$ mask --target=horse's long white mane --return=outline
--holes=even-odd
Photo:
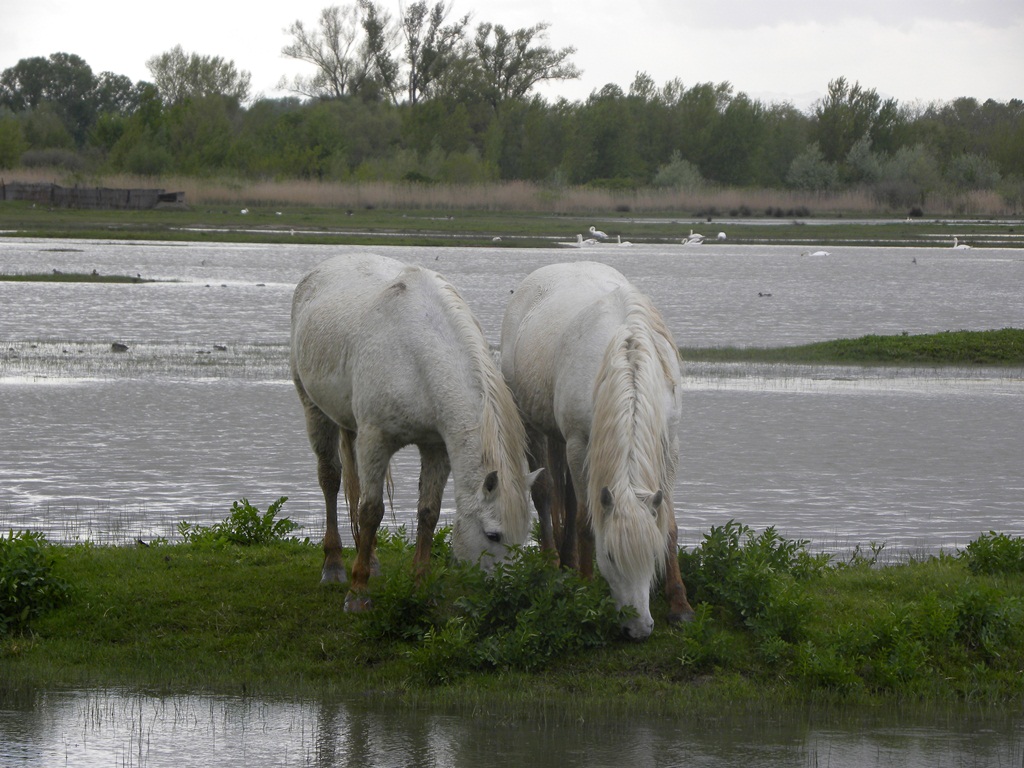
[[[525,430],[514,399],[492,356],[479,323],[457,290],[443,279],[439,279],[440,295],[445,314],[452,322],[464,349],[469,355],[469,368],[476,378],[482,400],[480,435],[483,465],[487,471],[497,470],[504,531],[509,540],[519,542],[527,539],[531,520],[529,507],[526,502],[527,492],[525,470],[526,441]]]
[[[588,502],[595,531],[600,531],[611,556],[625,575],[640,577],[653,575],[652,559],[659,573],[663,568],[668,534],[668,515],[672,513],[671,493],[676,461],[666,401],[676,383],[666,353],[676,347],[664,321],[647,297],[635,290],[628,292],[627,318],[606,349],[594,390],[594,412],[587,457],[589,481]],[[638,499],[655,494],[660,489],[665,496],[656,519]],[[610,514],[601,508],[600,498],[604,486],[611,492],[614,504]]]

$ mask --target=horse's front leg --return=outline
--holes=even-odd
[[[670,514],[668,542],[668,550],[666,557],[665,592],[669,608],[667,620],[671,623],[688,622],[694,619],[694,612],[688,601],[686,589],[681,577],[680,567],[678,557],[678,530],[670,501],[666,500]]]
[[[414,568],[417,579],[421,578],[429,569],[430,556],[435,528],[439,517],[443,493],[450,470],[450,462],[445,445],[438,446],[420,446],[421,466],[417,515],[418,519],[414,560]]]
[[[557,548],[552,518],[555,481],[554,469],[551,464],[550,443],[544,436],[532,429],[527,428],[528,444],[527,457],[529,470],[533,472],[541,466],[541,460],[546,454],[548,465],[546,471],[537,476],[530,488],[531,498],[538,515],[539,527],[539,541],[542,552],[555,552]]]
[[[586,578],[592,578],[594,570],[593,562],[595,550],[594,535],[586,504],[587,478],[585,467],[587,445],[585,440],[575,436],[566,442],[566,457],[570,472],[565,484],[564,495],[565,516],[561,557],[563,566],[577,570]]]
[[[377,532],[384,515],[383,489],[389,461],[392,453],[380,434],[374,429],[361,429],[357,436],[356,447],[361,494],[358,511],[359,533],[356,559],[353,566],[351,587],[345,601],[345,611],[358,612],[370,609],[373,605],[366,593],[373,567],[374,547]]]

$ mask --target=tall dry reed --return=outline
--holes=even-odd
[[[725,215],[808,214],[892,215],[894,211],[865,189],[818,193],[787,190],[711,187],[695,191],[647,187],[635,190],[612,190],[573,186],[554,186],[522,181],[454,185],[395,182],[326,182],[299,180],[270,181],[174,176],[155,178],[118,174],[80,178],[59,170],[19,169],[5,174],[6,181],[120,188],[155,188],[184,192],[186,201],[192,206],[291,207],[307,206],[348,209],[378,209],[547,213],[567,215],[620,212],[634,214]],[[1016,213],[997,192],[979,190],[963,193],[932,193],[924,207],[928,215],[1008,216]]]

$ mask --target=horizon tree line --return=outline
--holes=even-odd
[[[294,95],[282,98],[252,97],[250,74],[221,57],[186,53],[179,45],[146,61],[153,80],[136,82],[112,72],[94,73],[80,56],[63,52],[21,60],[0,74],[0,168],[57,166],[74,173],[124,172],[152,176],[174,173],[185,175],[458,183],[509,180],[616,188],[654,186],[699,189],[708,185],[797,189],[824,192],[860,186],[894,209],[924,205],[932,193],[991,189],[1019,209],[1024,199],[1024,103],[1017,98],[1005,103],[968,97],[926,105],[904,105],[840,76],[828,83],[827,94],[804,113],[787,102],[766,103],[735,92],[728,82],[686,85],[677,77],[659,87],[647,73],[637,72],[627,89],[608,83],[581,101],[547,101],[533,92],[540,82],[580,78],[571,49],[546,46],[547,23],[515,30],[483,21],[472,28],[469,14],[450,21],[450,5],[419,0],[402,8],[396,18],[373,0],[358,0],[353,5],[325,7],[314,25],[294,21],[282,54],[313,65],[314,74],[282,79],[280,86]]]

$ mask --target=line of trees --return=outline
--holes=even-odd
[[[252,96],[250,75],[224,59],[172,49],[147,61],[152,80],[135,82],[109,71],[95,76],[85,60],[67,53],[24,59],[0,73],[0,168],[58,165],[73,171],[338,180],[396,180],[455,183],[506,180],[625,188],[651,185],[692,189],[713,185],[828,191],[861,186],[895,209],[925,205],[929,194],[995,189],[1019,208],[1024,194],[1024,101],[1002,103],[965,97],[946,103],[906,106],[840,76],[828,83],[827,94],[805,113],[788,103],[765,103],[734,91],[729,82],[686,85],[678,78],[659,86],[647,73],[638,72],[626,89],[609,83],[581,102],[547,101],[533,92],[539,82],[579,78],[572,49],[546,46],[547,24],[515,30],[484,22],[472,27],[469,15],[451,20],[450,5],[422,0],[402,6],[396,19],[374,0],[358,0],[354,5],[326,7],[312,26],[297,20],[281,53],[311,66],[313,73],[280,82],[294,96],[274,99]]]

